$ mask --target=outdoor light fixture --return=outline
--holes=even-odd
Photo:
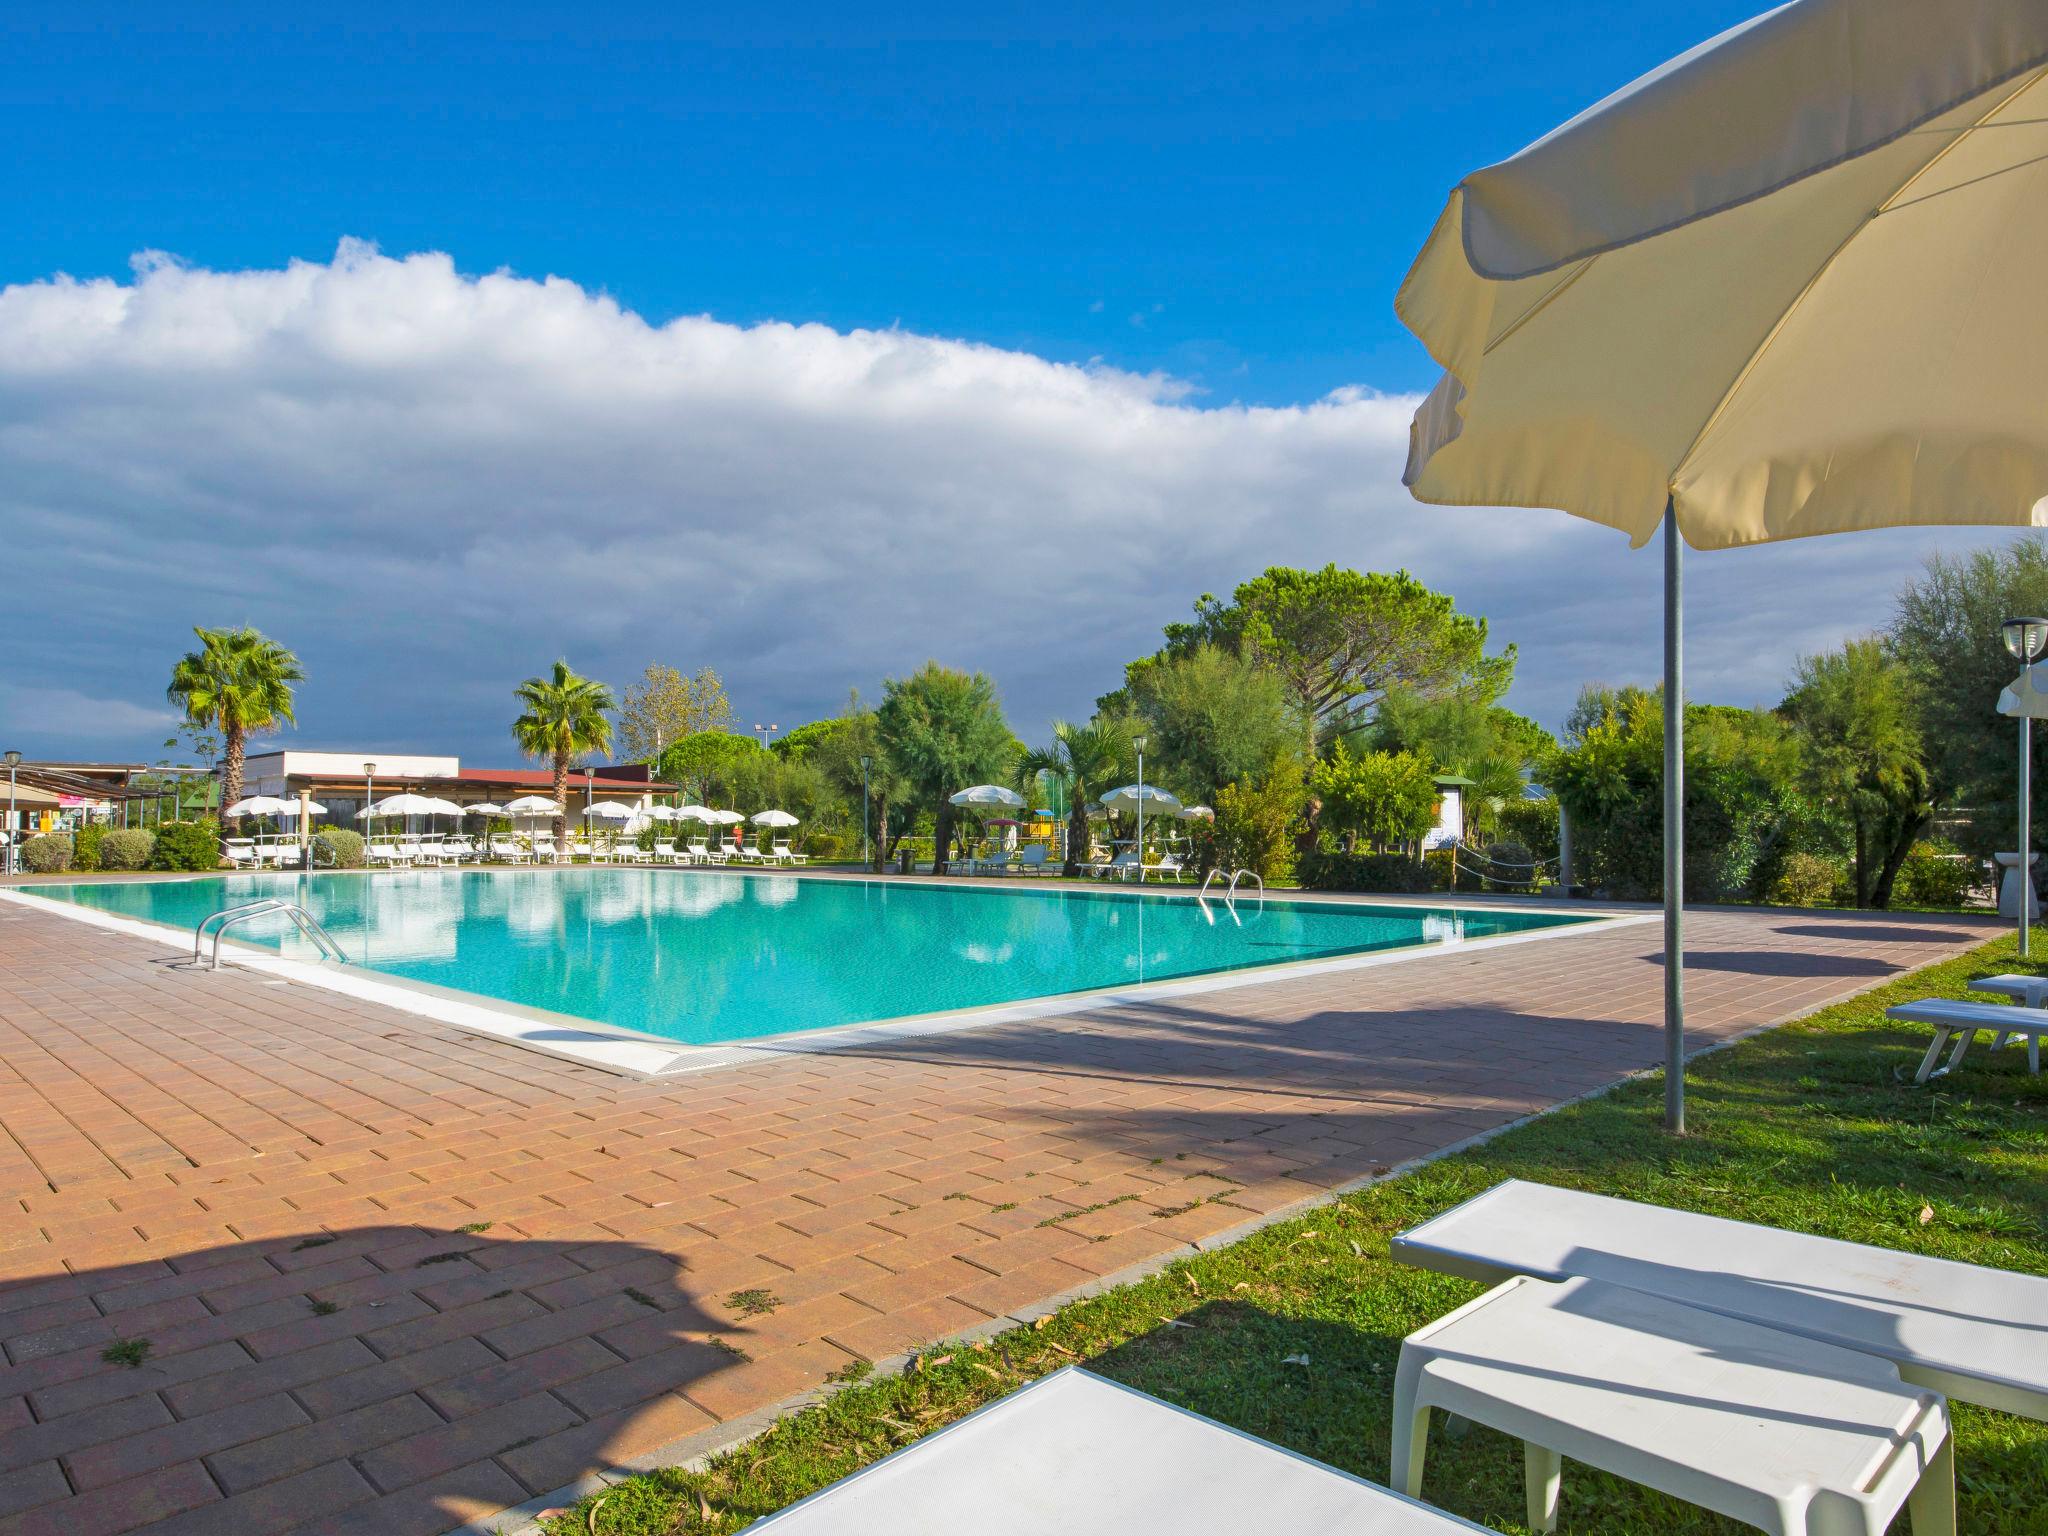
[[[2031,769],[2031,716],[2027,711],[2027,675],[2048,647],[2048,619],[2037,617],[2011,617],[2002,622],[2002,638],[2009,653],[2023,664],[2019,721],[2020,733],[2017,816],[2018,834],[2015,855],[2015,872],[2018,889],[2018,953],[2023,959],[2030,955],[2030,920],[2033,894],[2030,791]]]
[[[1132,738],[1137,758],[1137,825],[1136,858],[1138,869],[1138,880],[1141,885],[1145,880],[1143,755],[1147,742],[1147,737],[1141,734]]]
[[[363,767],[366,780],[366,795],[363,808],[364,834],[367,842],[369,828],[369,808],[374,800],[374,776],[377,766],[375,762],[364,762]]]
[[[863,754],[859,759],[863,774],[862,810],[863,814],[863,867],[869,866],[870,860],[869,811],[869,771],[871,763],[871,755]]]
[[[24,754],[17,750],[7,750],[4,755],[9,775],[8,815],[7,819],[6,866],[7,873],[12,874],[16,872],[16,852],[19,839],[16,832],[16,772]]]

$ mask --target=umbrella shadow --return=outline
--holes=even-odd
[[[169,1533],[184,1518],[251,1534],[443,1530],[549,1491],[717,1421],[689,1395],[745,1363],[753,1327],[692,1292],[686,1260],[632,1241],[546,1240],[396,1224],[287,1233],[150,1260],[15,1278],[0,1284],[0,1405],[19,1408],[0,1437],[0,1508],[28,1532],[71,1530],[107,1501],[145,1500]]]

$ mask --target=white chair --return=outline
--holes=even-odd
[[[558,850],[552,834],[539,834],[532,839],[532,862],[553,864],[570,862],[568,856]]]
[[[2031,1073],[2041,1070],[2041,1041],[2048,1028],[2048,1013],[2036,1000],[2048,978],[2001,975],[1972,981],[1973,989],[2002,993],[2028,1000],[2020,1006],[1982,1003],[1956,999],[1924,999],[1887,1008],[1887,1017],[1934,1026],[1935,1035],[1917,1070],[1914,1082],[1922,1085],[1934,1076],[1945,1076],[1957,1069],[1978,1032],[1991,1033],[1994,1052],[2011,1040],[2025,1040]],[[1947,1065],[1937,1070],[1935,1064],[1952,1036],[1955,1046]]]
[[[490,840],[490,851],[493,858],[504,862],[517,864],[531,862],[532,856],[530,849],[520,843],[517,839],[507,836],[496,836]]]
[[[221,844],[223,855],[232,868],[258,869],[261,865],[261,858],[253,838],[222,839]]]
[[[1177,856],[1168,852],[1156,863],[1143,865],[1145,874],[1172,878],[1177,882],[1184,880],[1186,876],[1185,868]]]
[[[1013,867],[1016,872],[1041,875],[1047,867],[1049,856],[1049,848],[1043,844],[1031,844],[1023,849]]]
[[[1392,1240],[1392,1255],[1402,1262],[1491,1284],[1521,1274],[1550,1280],[1582,1275],[1892,1361],[1905,1381],[1981,1406],[2048,1422],[2048,1279],[1510,1179]]]
[[[744,863],[766,863],[769,857],[749,843],[742,842],[732,846],[730,856]]]
[[[687,846],[687,857],[689,862],[701,864],[723,863],[722,854],[715,859],[706,840],[690,841]],[[683,860],[679,857],[678,863]]]
[[[773,843],[769,857],[772,861],[787,865],[795,865],[807,863],[807,856],[794,852],[787,841],[778,840]]]

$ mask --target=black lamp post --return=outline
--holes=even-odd
[[[16,773],[24,755],[17,750],[7,750],[3,756],[8,769],[9,783],[7,829],[7,873],[12,874],[17,872],[17,851],[19,839],[16,827]]]
[[[2018,839],[2015,852],[2018,893],[2018,953],[2023,959],[2030,955],[2030,911],[2032,904],[2030,777],[2031,773],[2031,739],[2030,690],[2024,686],[2034,664],[2048,648],[2048,618],[2018,617],[2005,620],[2001,627],[2005,647],[2023,666],[2019,716],[2020,734],[2018,786]]]
[[[869,804],[870,797],[869,786],[870,755],[864,754],[859,758],[863,773],[862,809],[863,813],[863,866],[867,867],[870,863]]]

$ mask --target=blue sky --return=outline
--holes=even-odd
[[[1521,647],[1513,705],[1555,725],[1584,681],[1650,681],[1657,670],[1657,561],[1563,515],[1421,509],[1398,485],[1407,416],[1433,371],[1392,315],[1393,291],[1459,174],[1506,155],[1656,63],[1746,16],[1751,3],[1222,7],[351,7],[344,22],[297,26],[288,7],[11,6],[0,21],[0,545],[40,563],[0,610],[0,732],[33,754],[155,757],[166,728],[162,682],[194,623],[256,623],[306,658],[298,742],[506,759],[509,691],[558,656],[618,685],[652,661],[720,669],[745,723],[811,719],[931,657],[992,672],[1023,735],[1081,715],[1194,599],[1276,563],[1413,569]],[[1696,697],[1772,704],[1796,656],[1874,626],[1937,537],[1905,531],[1731,554],[1694,562],[1688,659]]]
[[[298,26],[293,7],[12,6],[0,26],[9,62],[0,118],[11,151],[0,171],[0,280],[119,272],[145,247],[228,269],[326,257],[344,233],[396,250],[448,250],[463,270],[568,276],[658,321],[682,312],[908,329],[1196,379],[1217,397],[1286,404],[1364,379],[1391,390],[1426,386],[1425,360],[1393,320],[1390,296],[1448,189],[1465,169],[1502,157],[1645,68],[1749,13],[1751,3],[1601,3],[1088,6],[348,6],[346,23]]]

